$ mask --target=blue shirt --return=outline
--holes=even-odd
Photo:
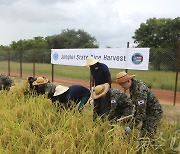
[[[58,96],[60,102],[62,102],[66,103],[70,100],[71,100],[78,103],[81,99],[82,97],[86,96],[90,96],[90,90],[85,87],[84,87],[80,85],[73,85],[69,87],[68,91],[67,91],[64,93]]]
[[[109,83],[109,78],[110,80],[111,76],[109,69],[106,64],[100,63],[99,62],[95,64],[91,66],[90,65],[90,70],[94,80],[95,86],[106,83]]]

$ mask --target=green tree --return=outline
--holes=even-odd
[[[47,50],[48,46],[47,42],[43,37],[39,36],[38,37],[34,37],[34,39],[24,40],[20,40],[16,42],[14,40],[10,46],[13,51],[12,56],[12,60],[16,61],[17,60],[18,60],[21,55],[22,61],[27,62],[32,62],[33,58],[37,59],[36,60],[36,62],[48,62],[50,61],[50,50]],[[49,56],[49,60],[47,61],[47,56]],[[33,56],[34,54],[34,58]]]
[[[180,38],[180,17],[174,19],[166,18],[161,18],[157,19],[155,18],[151,18],[146,21],[146,23],[141,23],[140,28],[135,31],[135,35],[132,37],[139,48],[140,47],[149,47],[151,48],[150,57],[151,62],[153,65],[155,69],[160,70],[161,66],[162,65],[166,65],[170,70],[174,70],[175,68],[175,61],[177,53],[178,45],[178,41]]]
[[[97,48],[99,47],[97,42],[95,38],[91,36],[86,32],[82,30],[77,30],[77,31],[73,29],[69,30],[70,29],[66,29],[61,31],[63,32],[60,34],[46,37],[47,43],[48,41],[49,48],[60,49],[62,49],[67,48],[65,49],[72,48]]]
[[[27,44],[28,49],[24,55],[23,59],[28,62],[34,61],[39,63],[44,62],[48,62],[50,61],[50,50],[46,50],[48,49],[48,44],[44,37],[38,36],[39,37],[34,37],[34,39],[28,40],[28,44]],[[49,59],[48,61],[46,60],[47,58],[47,54],[48,52]]]
[[[8,58],[8,51],[10,51],[10,47],[9,46],[5,46],[1,45],[0,48],[0,60],[7,60]]]
[[[62,33],[57,35],[47,36],[46,38],[39,36],[32,39],[25,40],[13,41],[9,46],[12,51],[11,54],[11,60],[16,61],[22,60],[24,62],[31,62],[35,60],[35,62],[44,63],[50,63],[51,54],[51,50],[50,49],[54,48],[58,49],[71,48],[97,48],[99,47],[95,38],[91,36],[86,32],[82,30],[77,30],[77,31],[73,29],[72,30],[66,29],[67,30],[62,30]],[[5,53],[0,53],[0,55]],[[6,55],[8,55],[7,52]]]
[[[22,60],[23,52],[28,49],[27,46],[27,40],[20,40],[16,42],[14,41],[10,44],[12,51],[13,51],[11,55],[11,60],[15,60],[15,61],[19,59],[19,57],[21,61]]]

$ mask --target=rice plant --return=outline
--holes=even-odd
[[[179,121],[172,123],[173,119],[169,121],[165,118],[162,120],[155,138],[156,146],[150,143],[140,141],[138,135],[138,128],[134,129],[130,135],[125,135],[124,132],[125,125],[118,123],[117,124],[106,121],[102,122],[99,117],[96,122],[92,120],[92,114],[93,106],[89,105],[85,106],[81,113],[78,112],[76,107],[71,110],[60,110],[59,112],[57,107],[52,105],[51,101],[43,96],[31,96],[28,92],[26,84],[23,83],[12,88],[10,92],[0,91],[0,153],[13,153],[18,154],[25,153],[30,154],[34,153],[47,154],[57,154],[61,153],[74,154],[85,154],[83,153],[92,154],[90,153],[98,154],[125,153],[129,154],[142,153],[179,153],[178,145],[180,144],[180,125]]]

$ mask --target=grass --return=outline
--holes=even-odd
[[[136,78],[142,80],[154,88],[159,89],[174,90],[175,84],[175,76],[176,76],[175,72],[167,71],[158,71],[150,70],[146,71],[138,70],[128,70],[128,73],[137,75]],[[75,66],[54,65],[54,76],[57,77],[65,77],[79,79],[85,80],[89,80],[90,73],[89,68],[85,67]],[[44,76],[51,76],[52,72],[52,65],[50,64],[41,64],[35,63],[36,69],[36,74],[38,74]],[[22,70],[23,73],[27,73],[31,75],[33,74],[33,67],[32,63],[23,63]],[[11,62],[11,71],[14,72],[20,72],[20,68],[19,63],[15,62]],[[7,71],[8,65],[9,64],[5,61],[1,61],[0,64],[0,72]],[[120,69],[110,69],[111,75],[112,75],[112,79],[115,79],[116,74],[121,71],[124,71]],[[180,76],[177,84],[178,85],[180,85]],[[180,91],[180,86],[177,86],[177,90]]]
[[[77,112],[77,109],[71,110],[62,110],[61,112],[57,112],[57,108],[50,103],[52,102],[42,96],[34,97],[28,95],[27,86],[25,83],[21,83],[17,86],[12,88],[10,92],[0,91],[0,153],[17,153],[19,154],[24,153],[28,154],[35,153],[43,154],[60,153],[70,154],[93,153],[97,154],[112,153],[128,153],[135,154],[138,150],[139,152],[137,138],[138,140],[138,129],[134,130],[131,135],[127,136],[123,134],[125,126],[120,124],[111,124],[106,120],[103,124],[100,120],[96,122],[92,122],[92,111],[93,107],[87,104],[81,113]],[[155,137],[159,146],[152,148],[149,144],[144,150],[142,145],[142,153],[165,153],[169,154],[178,153],[177,148],[179,142],[180,144],[180,138],[175,134],[180,128],[180,115],[179,111],[180,107],[174,107],[167,105],[163,105],[164,113],[165,116],[162,120]],[[172,141],[176,137],[175,143]],[[175,111],[177,112],[170,112]]]
[[[173,105],[166,104],[162,104],[163,109],[164,113],[163,115],[166,120],[170,123],[179,122],[180,124],[180,111],[179,113],[180,109],[180,105],[173,106]]]

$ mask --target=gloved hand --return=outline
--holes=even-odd
[[[125,129],[125,133],[126,135],[131,133],[131,128],[130,127],[126,127]]]

